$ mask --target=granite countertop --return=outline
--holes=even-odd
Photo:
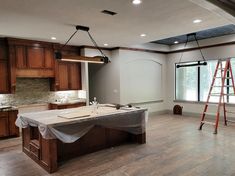
[[[18,108],[14,106],[11,106],[3,105],[1,106],[0,107],[0,112],[5,111],[9,111],[18,110]]]

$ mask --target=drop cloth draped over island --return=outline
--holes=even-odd
[[[104,127],[109,128],[125,131],[134,134],[141,134],[145,132],[146,124],[148,117],[147,109],[131,108],[122,108],[118,110],[112,107],[108,107],[104,105],[100,105],[99,108],[94,111],[94,107],[90,106],[61,110],[51,110],[39,112],[19,114],[16,121],[16,125],[21,128],[26,128],[30,126],[38,127],[39,131],[43,138],[48,139],[58,139],[65,143],[70,143],[74,142],[80,138],[96,125]],[[74,118],[65,118],[68,116],[74,116]],[[88,116],[80,116],[85,113]]]

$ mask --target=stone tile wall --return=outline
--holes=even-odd
[[[21,105],[38,104],[51,102],[58,101],[64,99],[73,100],[78,99],[78,91],[64,91],[54,92],[50,91],[50,86],[49,79],[28,78],[18,78],[16,84],[16,90],[15,94],[0,94],[0,104],[9,105],[15,105],[13,106]]]

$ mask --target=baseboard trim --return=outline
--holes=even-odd
[[[169,114],[168,111],[169,110],[160,110],[162,111],[149,112],[149,117],[158,115]]]

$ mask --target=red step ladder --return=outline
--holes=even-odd
[[[221,106],[223,107],[224,119],[224,125],[227,125],[227,119],[226,112],[230,113],[234,113],[232,112],[226,111],[225,102],[225,96],[234,96],[235,94],[235,90],[234,81],[230,59],[225,59],[227,60],[218,60],[215,71],[214,75],[209,92],[207,99],[202,116],[201,117],[201,121],[199,129],[201,131],[204,124],[214,125],[215,129],[214,130],[214,134],[217,134],[217,131],[219,122]],[[211,113],[208,113],[208,106],[210,106],[211,105],[216,105],[217,107],[217,111],[214,115],[216,116],[216,118],[215,122],[205,121],[206,114],[207,115],[211,115]],[[232,93],[226,94],[228,93],[224,93],[224,88],[229,88],[232,87],[233,89],[233,95]],[[219,97],[219,101],[215,103],[213,103],[209,100],[211,100],[211,97],[215,97],[215,96]],[[219,87],[220,88],[220,92],[213,92],[213,91],[217,86],[217,88]],[[221,80],[220,85],[215,85],[215,84],[219,78],[220,82]],[[223,63],[225,63],[225,67],[223,67]]]

